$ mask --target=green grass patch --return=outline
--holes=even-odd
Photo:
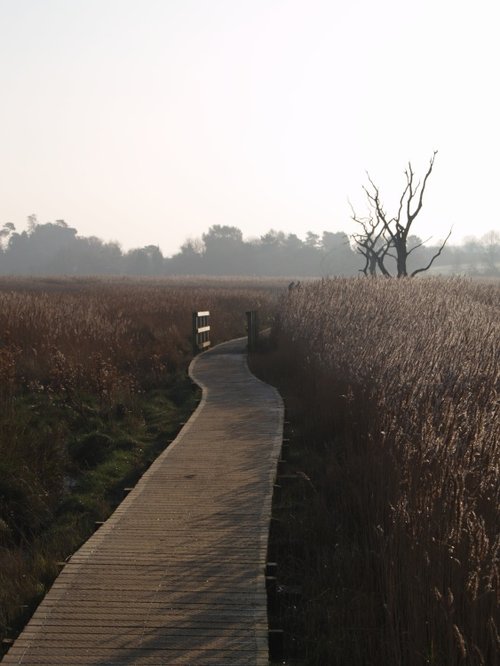
[[[0,459],[0,638],[15,637],[49,588],[59,570],[58,562],[64,561],[94,532],[95,521],[104,521],[124,497],[123,488],[133,486],[152,462],[174,437],[196,406],[199,396],[186,375],[169,376],[161,386],[138,394],[126,403],[101,404],[92,396],[68,396],[34,392],[14,397],[11,412],[2,424],[0,433],[3,455]]]

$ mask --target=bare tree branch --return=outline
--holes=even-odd
[[[386,245],[381,248],[377,254],[377,264],[382,274],[386,277],[393,277],[390,273],[386,268],[384,262],[385,257],[388,253],[388,251],[391,246],[390,242],[386,242]]]
[[[438,251],[431,259],[427,266],[416,270],[411,273],[411,277],[413,277],[419,273],[426,271],[431,267],[435,259],[440,256],[452,232],[452,228],[450,228],[450,230],[447,236],[440,247]]]
[[[407,256],[408,256],[415,250],[422,246],[432,238],[433,237],[430,237],[426,239],[426,240],[419,243],[413,247],[409,250],[408,249]]]
[[[423,203],[423,198],[428,178],[432,172],[436,154],[439,151],[435,150],[430,160],[429,168],[425,175],[422,186],[418,203],[416,208],[413,213],[410,213],[410,200],[408,203],[408,231],[413,221],[420,211],[422,207]]]

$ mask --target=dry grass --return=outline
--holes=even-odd
[[[56,574],[55,561],[66,557],[89,533],[95,520],[103,520],[118,498],[115,490],[129,484],[125,481],[150,462],[167,437],[172,437],[193,401],[185,371],[191,357],[191,311],[210,309],[213,343],[245,334],[245,310],[259,309],[264,323],[269,317],[283,283],[278,281],[168,279],[164,280],[94,279],[4,279],[0,280],[0,638],[29,611]]]
[[[255,281],[253,287],[249,281],[197,280],[101,280],[97,279],[69,280],[55,278],[46,280],[4,279],[0,282],[0,349],[3,354],[2,372],[10,384],[15,375],[22,385],[32,381],[49,382],[56,375],[64,382],[83,382],[100,392],[130,390],[134,384],[137,372],[147,368],[154,373],[159,359],[172,370],[184,366],[190,353],[191,312],[196,309],[209,309],[212,313],[211,322],[214,342],[244,333],[245,309],[261,309],[264,318],[269,315],[270,307],[281,284]],[[13,377],[9,374],[15,359],[15,370]]]
[[[306,662],[321,664],[495,664],[500,646],[498,618],[499,585],[500,425],[500,286],[457,280],[327,280],[292,290],[284,299],[274,330],[282,376],[288,374],[289,407],[302,433],[302,469],[312,481],[307,518],[299,520],[303,541],[294,557],[308,594],[305,604]]]

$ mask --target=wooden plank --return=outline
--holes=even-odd
[[[171,445],[162,453],[114,513],[71,558],[26,627],[3,660],[2,664],[77,666],[81,664],[180,664],[254,664],[268,664],[267,603],[265,591],[265,569],[272,494],[282,437],[283,404],[275,389],[255,379],[248,370],[244,356],[245,338],[221,345],[196,357],[189,372],[203,389],[202,402]]]

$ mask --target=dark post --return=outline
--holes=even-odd
[[[268,632],[269,654],[270,660],[275,661],[280,661],[283,659],[284,647],[284,634],[283,630],[270,629]]]
[[[247,321],[248,347],[248,351],[255,351],[258,341],[258,311],[246,311]]]
[[[198,343],[198,313],[193,311],[192,316],[192,344],[193,356],[199,352]]]

